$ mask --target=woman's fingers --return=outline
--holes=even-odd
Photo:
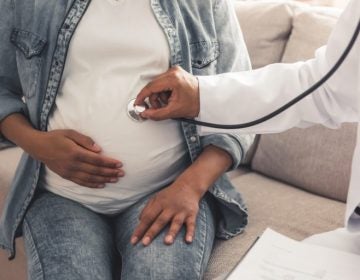
[[[166,236],[165,237],[165,241],[164,239],[165,244],[169,245],[173,244],[173,243],[175,239],[182,227],[184,223],[185,219],[185,215],[181,214],[175,216],[172,220],[170,228]]]
[[[114,168],[101,167],[94,165],[86,163],[80,163],[74,168],[78,171],[84,172],[92,175],[96,175],[106,177],[116,178],[123,177],[125,174],[123,170],[119,168],[114,169]]]
[[[191,216],[187,218],[186,223],[186,232],[185,241],[188,243],[192,243],[195,235],[196,223],[196,216]]]
[[[153,240],[167,224],[171,221],[172,217],[172,215],[164,212],[161,213],[147,230],[142,239],[142,242],[144,246],[148,246]]]
[[[115,183],[119,180],[118,178],[114,178],[101,176],[93,175],[88,173],[80,172],[74,172],[71,177],[70,179],[72,180],[76,179],[81,180],[81,181],[91,185],[94,184],[99,185],[103,185],[107,183]],[[68,179],[70,178],[65,178]]]
[[[117,160],[95,153],[92,152],[84,149],[83,149],[74,157],[80,161],[86,163],[97,166],[102,167],[111,168],[115,169],[120,168],[123,166],[121,162]]]
[[[106,187],[105,186],[105,184],[90,183],[77,178],[73,178],[72,181],[79,185],[84,187],[97,189],[102,188]]]
[[[139,224],[134,231],[134,232],[131,238],[131,244],[135,245],[136,244],[141,240],[146,232],[161,213],[162,211],[160,207],[157,207],[155,203],[153,198],[146,206],[142,212],[139,218],[140,221]]]

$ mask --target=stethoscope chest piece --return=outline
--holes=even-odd
[[[142,118],[140,114],[150,107],[147,104],[143,105],[136,105],[135,107],[135,99],[133,99],[129,101],[127,108],[127,113],[130,119],[137,122],[143,122],[147,119]]]

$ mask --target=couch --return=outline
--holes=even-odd
[[[356,124],[345,124],[340,130],[332,130],[317,126],[307,129],[295,129],[279,134],[259,136],[249,156],[247,165],[229,174],[233,183],[247,201],[249,212],[249,224],[244,233],[228,241],[217,240],[204,279],[220,279],[235,266],[257,237],[268,227],[272,228],[297,240],[301,240],[313,234],[331,230],[343,226],[344,213],[350,173],[350,168],[356,137]],[[338,18],[339,10],[328,8],[313,8],[309,6],[288,1],[236,1],[234,5],[247,43],[254,68],[258,68],[276,62],[293,62],[313,57],[315,49],[326,43],[327,38]],[[19,280],[26,279],[26,260],[23,247],[23,242],[21,238],[17,242],[17,258],[9,263],[6,252],[0,251],[0,280]],[[0,151],[0,212],[18,161],[22,152],[19,148],[10,148]]]

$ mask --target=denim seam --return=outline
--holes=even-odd
[[[31,250],[31,257],[35,257],[35,270],[36,280],[43,280],[44,278],[44,274],[43,265],[40,259],[40,256],[34,240],[31,228],[26,220],[26,218],[24,218],[24,229],[29,231],[29,239]],[[28,268],[28,272],[30,269],[31,268]]]
[[[160,0],[151,0],[151,6],[157,20],[162,28],[164,33],[167,38],[171,52],[171,64],[172,66],[176,65],[180,65],[183,63],[182,58],[182,53],[181,55],[182,50],[181,45],[179,41],[179,39],[176,33],[176,30],[173,23],[162,7],[159,1]]]
[[[39,166],[37,169],[38,171],[34,174],[32,187],[24,202],[24,204],[17,216],[14,223],[12,233],[13,231],[12,239],[10,240],[13,240],[12,248],[11,252],[10,259],[13,259],[15,256],[15,236],[18,228],[30,203],[32,199],[35,192],[40,170]]]
[[[52,109],[54,105],[63,73],[69,46],[70,42],[77,27],[88,7],[91,1],[92,0],[75,0],[72,5],[71,9],[69,10],[60,30],[59,31],[57,39],[57,45],[55,49],[51,64],[50,72],[43,104],[42,105],[40,117],[40,129],[45,132],[47,129],[48,118]]]
[[[202,235],[201,251],[200,249],[198,254],[200,257],[199,266],[197,267],[198,271],[198,279],[201,279],[201,277],[203,273],[204,272],[202,268],[203,268],[204,258],[206,246],[206,241],[208,233],[207,226],[207,220],[206,209],[204,199],[200,204],[200,208],[202,208],[200,212],[202,214],[199,218],[203,220],[205,227],[205,231],[201,233]]]

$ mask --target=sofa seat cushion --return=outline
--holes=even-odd
[[[19,148],[8,148],[0,151],[0,214],[2,213],[5,200],[7,194],[13,177],[15,173],[18,163],[22,154],[22,150]],[[0,249],[0,280],[21,280],[26,279],[26,259],[22,237],[16,240],[16,259],[12,261],[8,261],[8,256],[6,251]]]
[[[237,263],[258,236],[268,227],[297,240],[301,240],[311,235],[332,230],[339,227],[343,227],[345,208],[344,203],[321,197],[280,182],[271,179],[253,172],[237,177],[232,180],[237,189],[241,192],[247,203],[249,211],[249,224],[244,233],[234,238],[227,241],[216,240],[216,241],[206,274],[205,279],[213,279],[226,272],[230,271]]]
[[[352,159],[356,141],[357,124],[344,124],[340,129],[334,130],[319,126],[312,127],[307,129],[293,129],[287,132],[279,134],[264,136],[261,137],[257,150],[252,162],[252,169],[276,179],[296,186],[320,195],[345,202],[347,198],[347,194],[350,180]]]
[[[20,148],[14,147],[16,148],[8,148],[0,151],[0,215],[2,212],[2,210],[4,202],[5,196],[7,195],[9,187],[15,174],[16,168],[20,160],[22,154],[22,150]]]

